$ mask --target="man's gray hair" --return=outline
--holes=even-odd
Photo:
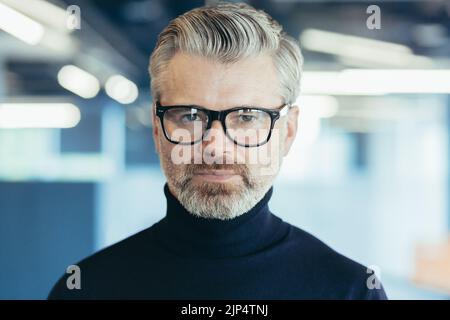
[[[280,94],[285,103],[294,103],[299,95],[301,74],[303,59],[301,51],[297,42],[282,31],[282,26],[262,10],[257,10],[249,5],[242,3],[231,3],[221,2],[212,6],[207,6],[193,9],[174,19],[160,34],[155,48],[151,56],[149,70],[151,78],[151,85],[152,95],[154,100],[160,99],[163,76],[172,57],[178,52],[209,58],[225,64],[233,63],[245,58],[252,57],[262,54],[269,54],[273,59],[280,83]]]

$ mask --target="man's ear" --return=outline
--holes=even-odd
[[[286,135],[284,140],[284,144],[283,156],[287,155],[294,141],[295,137],[297,133],[298,126],[299,108],[297,105],[293,105],[289,110],[287,116],[287,121],[286,125],[287,125]]]
[[[152,119],[152,132],[154,141],[155,149],[156,153],[158,154],[160,153],[159,146],[160,136],[159,119],[156,115],[155,109],[156,107],[153,103],[152,107],[152,111],[151,115]]]

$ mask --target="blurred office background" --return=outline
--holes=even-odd
[[[247,2],[268,12],[283,25],[287,32],[300,40],[305,59],[302,87],[300,125],[297,140],[276,183],[271,209],[280,217],[310,232],[340,252],[378,271],[389,297],[393,299],[448,299],[450,295],[450,211],[448,203],[449,190],[450,84],[450,1],[377,1],[381,18],[380,30],[368,28],[376,25],[377,8],[368,8],[371,2],[361,1],[264,0]],[[165,215],[164,181],[151,137],[151,102],[147,65],[158,34],[172,18],[192,8],[203,5],[205,1],[121,0],[64,1],[22,0],[0,0],[0,299],[43,299],[67,266],[156,222]]]

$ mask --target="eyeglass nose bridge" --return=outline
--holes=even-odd
[[[221,111],[208,110],[208,121],[205,132],[204,132],[203,136],[205,136],[207,131],[211,129],[213,121],[219,121],[222,127],[224,134],[226,134],[225,120],[226,114],[225,112]]]

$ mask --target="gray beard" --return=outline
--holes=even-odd
[[[221,192],[220,184],[213,188],[206,186],[194,187],[189,184],[184,188],[175,188],[174,192],[176,196],[185,209],[195,215],[204,218],[212,219],[229,220],[239,216],[247,212],[255,206],[264,196],[270,188],[270,184],[265,187],[259,186],[255,188],[241,188],[244,190],[235,190],[227,192]]]

